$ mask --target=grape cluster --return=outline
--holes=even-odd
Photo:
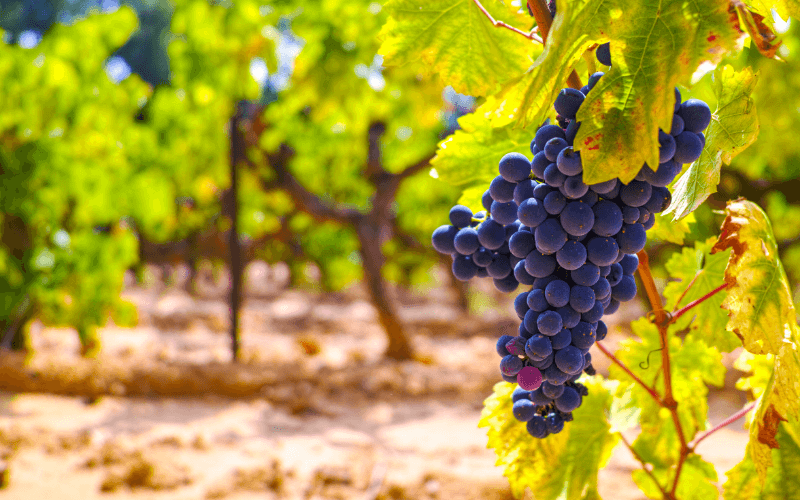
[[[499,173],[483,196],[482,205],[487,210],[476,214],[461,204],[450,209],[450,224],[436,228],[431,239],[435,250],[453,256],[452,272],[458,280],[489,276],[497,289],[511,293],[521,284],[531,288],[518,294],[513,305],[521,321],[517,336],[502,335],[497,343],[502,379],[519,385],[513,395],[513,416],[526,423],[528,432],[537,439],[561,431],[588,392],[577,380],[583,373],[594,374],[589,350],[596,341],[604,339],[608,331],[602,315],[616,312],[621,303],[633,299],[638,291],[633,275],[639,264],[636,254],[646,246],[646,232],[655,222],[655,214],[667,210],[672,198],[667,188],[685,164],[697,160],[706,141],[702,132],[710,123],[711,111],[703,101],[691,99],[681,103],[680,92],[675,88],[676,102],[670,133],[659,130],[659,164],[654,170],[645,164],[634,180],[625,185],[617,179],[590,185],[583,182],[581,156],[572,146],[580,124],[575,117],[587,94],[604,74],[594,73],[584,89],[563,88],[554,103],[559,125],[546,124],[539,128],[531,144],[532,160],[519,153],[508,153],[499,161]],[[602,64],[610,65],[610,51],[606,43],[595,53]]]

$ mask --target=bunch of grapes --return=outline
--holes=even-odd
[[[639,264],[636,254],[646,246],[646,231],[655,224],[655,215],[669,207],[672,196],[667,188],[685,164],[697,160],[705,144],[704,129],[710,124],[711,112],[705,103],[694,98],[681,103],[680,92],[675,88],[676,103],[670,133],[659,130],[659,165],[654,169],[645,164],[634,180],[625,185],[617,179],[590,185],[583,182],[581,155],[571,147],[580,125],[575,117],[586,96],[604,74],[598,71],[582,89],[563,88],[554,103],[559,125],[540,126],[531,144],[532,160],[519,153],[508,153],[499,161],[499,173],[483,196],[482,204],[486,211],[473,214],[469,208],[458,204],[449,211],[451,224],[436,228],[431,239],[435,250],[453,257],[452,272],[457,279],[465,281],[475,277],[492,277],[498,291],[513,292],[520,284],[531,289],[518,293],[513,306],[521,321],[517,336],[502,335],[497,343],[502,379],[519,385],[512,395],[514,417],[527,424],[528,433],[539,439],[561,431],[588,392],[577,380],[583,373],[594,374],[589,350],[596,341],[604,339],[608,331],[602,315],[615,313],[622,303],[635,298],[637,287],[633,275]],[[610,65],[610,52],[607,44],[599,46],[596,55],[601,64]]]

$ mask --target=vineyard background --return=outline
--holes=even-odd
[[[429,246],[429,237],[462,193],[436,177],[429,163],[439,142],[460,127],[458,118],[475,109],[475,101],[408,67],[384,69],[378,48],[387,13],[380,3],[363,1],[206,2],[202,1],[50,2],[26,0],[1,3],[5,46],[0,57],[0,253],[0,482],[9,498],[74,497],[151,495],[155,498],[357,498],[479,498],[511,496],[477,423],[481,403],[497,380],[494,339],[517,326],[509,300],[485,286],[464,285],[451,279],[448,266]],[[717,235],[725,202],[741,195],[762,205],[771,219],[794,291],[800,277],[800,148],[789,133],[800,125],[797,97],[800,30],[795,23],[775,23],[784,40],[776,62],[745,46],[741,61],[761,70],[754,98],[762,126],[758,141],[723,169],[719,192],[676,227],[661,219],[647,245],[660,286],[669,280],[664,264],[679,247]],[[740,460],[748,436],[736,426],[715,435],[702,446],[721,474]],[[621,449],[601,476],[601,493],[615,491],[615,498],[642,498],[629,476],[633,458]],[[712,392],[712,424],[741,406],[746,396],[732,388],[740,373],[730,369],[724,389]],[[627,324],[647,311],[642,302],[610,317],[609,346],[630,335]],[[683,94],[714,101],[710,72]],[[600,373],[607,373],[606,359],[596,359]]]

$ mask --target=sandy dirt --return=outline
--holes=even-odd
[[[227,310],[219,287],[207,286],[201,299],[191,297],[176,289],[129,287],[124,294],[140,308],[139,326],[128,329],[109,324],[102,331],[103,351],[96,360],[81,360],[76,334],[70,330],[33,325],[32,338],[37,355],[27,360],[4,355],[0,372],[0,456],[0,499],[267,499],[512,499],[509,488],[478,424],[482,402],[498,378],[494,341],[502,331],[516,328],[509,301],[497,294],[479,294],[472,297],[481,314],[465,319],[448,288],[398,293],[401,313],[419,353],[417,361],[391,362],[380,358],[385,342],[374,311],[360,289],[327,295],[284,288],[279,273],[262,266],[250,270],[248,295],[243,312],[243,361],[236,369],[228,365]],[[716,466],[720,478],[742,458],[748,435],[736,423],[705,440],[697,450]],[[619,446],[598,481],[604,499],[644,499],[629,475],[638,465],[628,451]],[[710,420],[717,423],[742,406],[744,397],[731,388],[736,375],[730,374],[725,389],[712,391]],[[606,344],[612,347],[627,335],[626,323],[644,312],[634,304],[613,316]],[[597,354],[594,361],[601,374],[607,371],[607,361]]]

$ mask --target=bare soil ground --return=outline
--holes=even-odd
[[[482,314],[465,317],[448,288],[396,293],[401,313],[419,353],[417,361],[393,362],[380,358],[386,343],[372,308],[359,288],[335,295],[286,289],[279,272],[258,265],[250,269],[248,294],[243,311],[243,361],[234,367],[229,364],[226,303],[221,299],[222,288],[206,285],[203,298],[193,298],[176,289],[129,287],[124,294],[140,308],[140,322],[134,329],[108,325],[102,330],[103,351],[96,360],[80,359],[77,335],[71,330],[33,325],[32,338],[36,354],[29,359],[3,354],[0,364],[0,444],[0,499],[26,499],[231,499],[509,499],[513,498],[478,423],[482,403],[498,378],[494,341],[501,332],[517,330],[509,300],[488,292],[473,295],[473,303]],[[607,499],[644,499],[629,475],[639,464],[620,446],[599,478],[601,495]],[[714,463],[721,477],[742,458],[748,435],[736,423],[704,441],[698,451]],[[731,387],[737,376],[732,372],[725,389],[712,391],[710,420],[714,424],[740,408],[745,400]],[[644,311],[634,304],[611,317],[607,344],[613,347],[627,335],[626,324]],[[608,362],[598,353],[594,362],[601,373],[607,372]]]

